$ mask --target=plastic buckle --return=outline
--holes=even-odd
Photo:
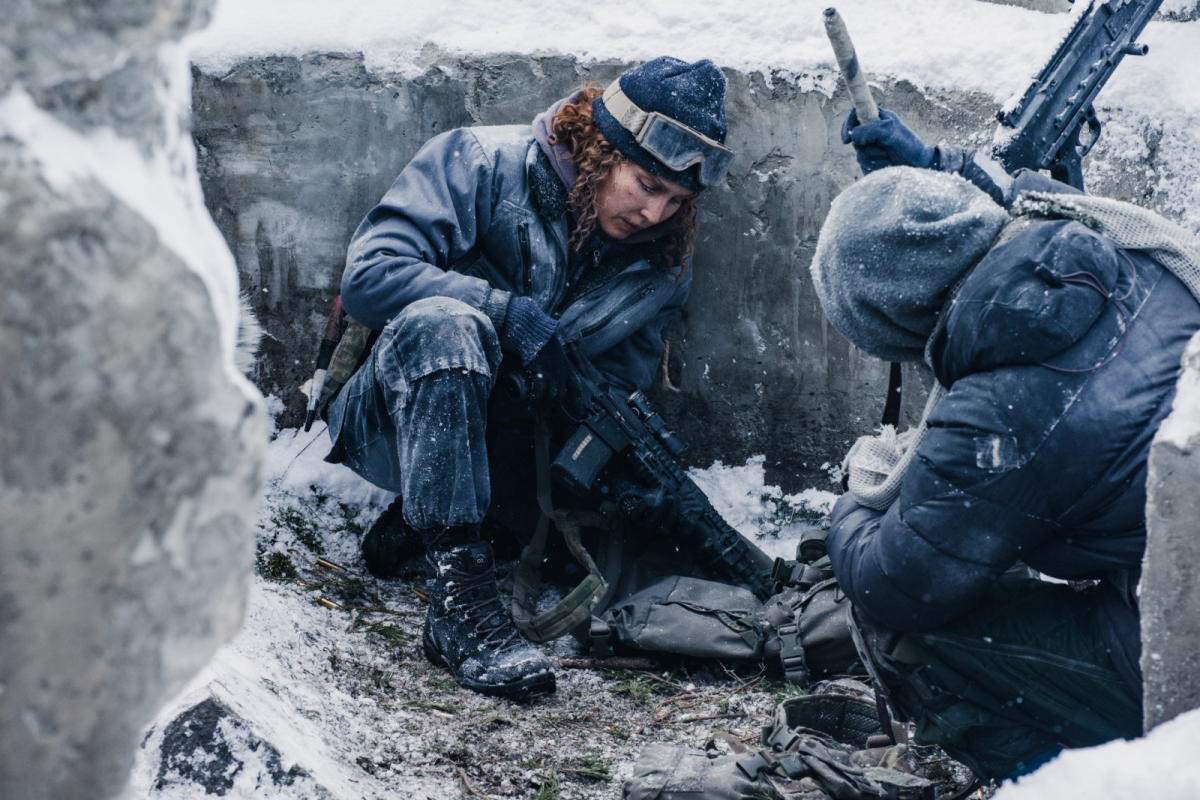
[[[764,756],[761,752],[751,757],[743,758],[736,761],[737,768],[750,780],[755,780],[758,776],[760,772],[771,769],[772,765]]]
[[[790,728],[781,726],[772,730],[772,733],[764,739],[763,744],[768,747],[776,751],[780,752],[788,750],[801,736]]]
[[[781,557],[776,557],[771,570],[770,578],[773,583],[775,593],[779,593],[784,587],[795,586],[802,575],[805,566],[795,561],[785,559]]]
[[[780,626],[777,631],[780,639],[780,663],[786,679],[790,682],[800,685],[808,684],[810,674],[806,664],[805,652],[800,637],[798,625],[794,622]]]
[[[790,779],[798,779],[814,772],[808,766],[800,757],[792,755],[779,760],[777,765]]]
[[[588,648],[590,656],[594,658],[609,658],[615,655],[612,645],[612,628],[601,619],[593,617],[590,625],[588,637]]]

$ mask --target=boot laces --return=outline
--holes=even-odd
[[[470,596],[474,590],[479,589],[483,595],[482,599],[463,604],[455,603],[454,610],[470,623],[483,644],[500,652],[519,643],[517,630],[505,610],[496,589],[494,569],[488,569],[480,573],[469,573],[452,567],[446,570],[446,576],[453,585],[453,589],[449,594],[457,600],[462,597]]]

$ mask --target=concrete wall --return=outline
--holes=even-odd
[[[194,96],[201,171],[209,208],[237,256],[244,286],[250,289],[270,335],[257,376],[259,386],[285,400],[284,425],[299,424],[305,399],[297,388],[310,377],[317,339],[337,287],[348,239],[357,224],[427,137],[456,126],[524,122],[587,80],[609,82],[629,64],[580,62],[568,57],[493,56],[458,60],[430,51],[424,73],[415,78],[367,73],[357,55],[249,60],[225,75],[194,74]],[[680,393],[659,392],[655,399],[692,447],[687,459],[706,466],[715,458],[738,463],[751,454],[766,453],[770,481],[795,488],[824,480],[821,464],[839,461],[849,440],[878,424],[888,367],[855,351],[824,321],[807,272],[818,231],[833,197],[859,175],[852,153],[837,136],[849,99],[801,89],[794,80],[728,72],[729,143],[738,156],[727,182],[702,196],[693,296],[671,339],[670,376]],[[991,135],[993,103],[980,97],[923,95],[906,84],[882,84],[880,99],[929,139]],[[910,391],[909,413],[919,415],[919,391]]]
[[[1196,558],[1197,534],[1200,529],[1200,497],[1195,488],[1200,485],[1200,333],[1191,340],[1183,358],[1183,367],[1173,411],[1156,436],[1149,460],[1147,511],[1148,537],[1140,589],[1143,649],[1141,662],[1145,689],[1144,716],[1146,731],[1200,705],[1200,599],[1200,564]]]

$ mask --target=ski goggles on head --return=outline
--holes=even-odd
[[[614,80],[603,94],[604,105],[621,126],[635,137],[636,143],[671,170],[681,172],[699,163],[699,183],[706,187],[717,183],[726,175],[734,154],[725,146],[676,120],[656,112],[646,112],[633,103],[624,93],[619,84],[619,80]]]

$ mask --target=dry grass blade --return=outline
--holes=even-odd
[[[492,800],[489,796],[476,789],[471,782],[462,767],[457,767],[457,772],[461,780],[468,795],[483,800]]]
[[[658,668],[658,663],[650,659],[633,657],[587,658],[583,657],[575,658],[564,658],[553,658],[553,665],[567,669],[606,670],[652,670]]]
[[[743,718],[749,716],[747,713],[726,713],[722,714],[705,715],[680,718],[677,722],[682,723],[690,723],[709,720]]]

